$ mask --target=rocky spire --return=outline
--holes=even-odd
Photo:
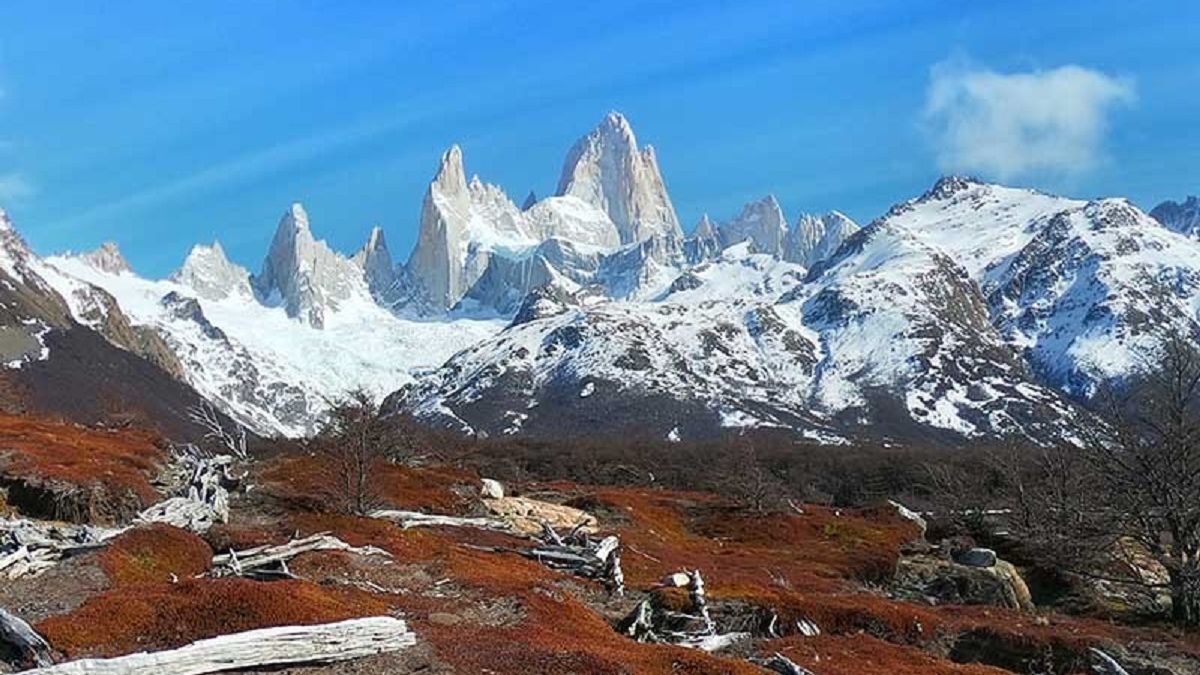
[[[130,266],[115,242],[107,241],[95,250],[81,255],[82,259],[95,268],[111,274],[119,274],[132,271]]]
[[[716,225],[705,212],[693,230],[692,235],[685,241],[684,250],[688,260],[694,264],[717,257],[722,249],[720,234]]]
[[[396,299],[392,297],[396,287],[396,269],[381,227],[373,227],[366,243],[351,260],[362,269],[372,296],[386,304],[390,304]]]
[[[649,146],[639,150],[632,128],[624,116],[616,112],[610,112],[595,129],[576,143],[566,157],[556,194],[574,196],[605,212],[617,227],[623,245],[656,237],[682,237],[681,228],[661,175],[654,149]]]
[[[171,280],[189,287],[199,296],[206,299],[219,299],[235,295],[251,296],[250,275],[246,269],[231,262],[218,241],[214,241],[212,245],[197,244],[192,248],[181,267],[170,276]]]
[[[746,204],[739,215],[734,219],[720,226],[720,232],[723,245],[730,246],[747,240],[751,241],[755,252],[781,256],[787,232],[787,222],[780,205],[773,195],[769,195],[760,200]]]
[[[289,316],[298,318],[317,328],[324,327],[326,315],[357,292],[367,293],[361,270],[349,260],[330,249],[324,241],[315,239],[309,227],[308,215],[301,204],[295,202],[284,214],[280,221],[260,274],[253,279],[254,288],[266,303],[279,302],[284,306]]]
[[[464,295],[472,280],[466,269],[467,259],[467,244],[470,240],[471,196],[464,169],[462,151],[458,145],[453,145],[443,154],[437,171],[426,192],[422,205],[418,241],[407,263],[408,271],[423,287],[430,301],[436,306],[449,309]]]
[[[844,240],[860,229],[857,223],[837,210],[822,215],[802,214],[788,234],[783,254],[785,259],[810,268],[833,255]]]
[[[521,206],[521,211],[527,211],[535,205],[537,204],[538,200],[536,193],[531,189]]]

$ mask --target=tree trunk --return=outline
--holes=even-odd
[[[1171,573],[1172,616],[1175,623],[1186,626],[1200,626],[1200,570],[1193,565],[1187,565],[1184,569]]]

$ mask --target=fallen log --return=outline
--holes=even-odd
[[[403,620],[391,617],[371,617],[321,625],[275,627],[225,635],[200,641],[175,649],[157,652],[144,652],[108,659],[84,659],[29,671],[26,675],[160,675],[167,672],[173,675],[202,675],[236,669],[252,669],[301,664],[332,663],[403,650],[415,644],[416,638]]]
[[[64,558],[104,546],[112,538],[123,532],[127,528],[104,528],[20,519],[0,519],[0,578],[13,579],[38,575]]]
[[[265,575],[274,578],[292,576],[287,571],[286,562],[305,552],[316,551],[342,551],[366,556],[375,555],[391,556],[388,552],[372,546],[355,547],[342,540],[327,533],[318,533],[302,539],[295,539],[281,545],[265,545],[214,556],[212,576],[256,576],[258,572],[268,568],[282,566],[282,570],[269,571]]]
[[[448,526],[474,528],[498,531],[508,533],[512,531],[508,523],[502,520],[478,517],[459,517],[435,514],[428,514],[412,511],[378,509],[368,513],[368,517],[386,520],[397,523],[405,529],[416,527],[425,527]]]
[[[13,646],[24,662],[39,667],[49,666],[53,664],[49,645],[29,624],[19,617],[0,607],[0,641]]]

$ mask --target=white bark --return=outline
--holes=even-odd
[[[320,533],[301,539],[294,540],[282,545],[267,545],[213,556],[213,576],[241,576],[253,571],[276,564],[282,564],[303,553],[313,551],[341,551],[364,555],[376,555],[391,556],[385,551],[375,547],[355,547],[327,533]]]
[[[486,518],[459,517],[400,510],[381,510],[370,511],[369,517],[387,520],[400,524],[403,528],[422,527],[451,526],[484,529],[505,532],[512,532],[509,524],[502,520]]]
[[[200,675],[236,669],[253,669],[274,666],[345,661],[405,649],[415,644],[416,639],[403,620],[390,617],[372,617],[321,625],[274,627],[221,636],[196,642],[180,648],[157,652],[145,652],[109,659],[85,659],[30,671],[28,675]]]
[[[15,579],[28,576],[35,576],[55,565],[60,560],[71,555],[103,546],[110,539],[125,531],[125,528],[104,528],[20,519],[0,519],[0,579]]]
[[[26,661],[40,667],[51,665],[53,661],[48,643],[24,620],[0,608],[0,641],[14,646]]]

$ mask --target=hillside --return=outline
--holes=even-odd
[[[101,546],[0,586],[0,605],[31,622],[59,658],[104,657],[177,647],[207,637],[271,626],[314,624],[380,614],[402,616],[417,636],[414,648],[351,663],[290,669],[290,673],[445,672],[541,673],[611,672],[760,673],[774,654],[820,675],[903,673],[974,675],[1013,672],[1077,673],[1088,667],[1094,646],[1130,665],[1130,672],[1200,673],[1200,648],[1190,636],[1061,614],[1054,610],[1006,607],[986,589],[1004,588],[987,569],[924,561],[923,528],[894,506],[852,509],[797,504],[764,512],[717,494],[642,486],[607,487],[559,481],[510,485],[503,499],[568,506],[596,519],[596,537],[615,535],[620,541],[625,593],[519,555],[537,545],[538,537],[492,531],[469,523],[501,502],[480,495],[478,474],[464,467],[381,465],[376,469],[382,507],[469,518],[458,526],[405,527],[382,519],[338,514],[321,495],[329,470],[318,457],[288,445],[240,465],[248,473],[232,496],[229,521],[199,535],[164,524],[134,526]],[[37,474],[86,487],[145,450],[146,436],[0,418],[0,438],[25,439],[2,470],[7,479]],[[633,639],[623,632],[643,600],[658,611],[691,612],[688,590],[663,585],[663,579],[681,570],[702,572],[708,613],[718,632],[738,635],[733,645],[713,652]],[[248,565],[253,547],[296,540],[326,532],[357,548],[303,553],[286,563],[286,576],[239,577],[222,571],[214,557],[237,548]],[[905,599],[912,570],[938,570],[940,564],[963,574],[960,601]],[[93,474],[53,463],[81,454],[90,458]],[[155,468],[140,461],[123,471],[137,483]],[[35,441],[51,433],[57,438],[54,453],[46,454]],[[20,500],[12,500],[9,515],[37,516]],[[1169,663],[1172,671],[1139,670],[1137,664]]]

